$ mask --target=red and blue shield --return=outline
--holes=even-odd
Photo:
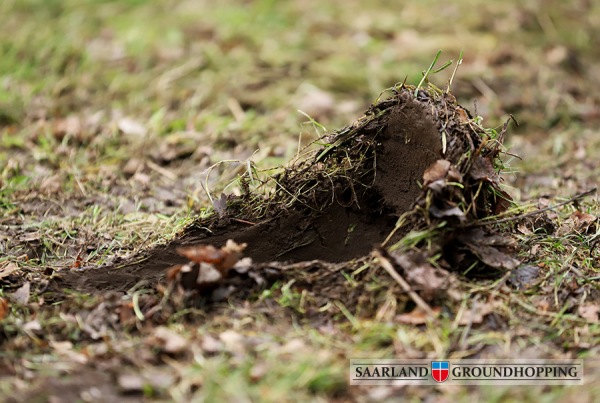
[[[448,379],[449,375],[449,361],[433,361],[431,364],[431,371],[432,377],[435,381],[440,383],[444,382]]]

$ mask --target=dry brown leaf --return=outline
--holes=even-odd
[[[494,169],[492,162],[489,158],[485,158],[481,156],[477,156],[474,160],[470,170],[469,174],[473,179],[481,181],[486,181],[494,183],[498,183],[498,176]]]
[[[511,196],[506,192],[497,188],[496,191],[499,193],[494,200],[493,213],[497,215],[506,211],[510,208],[513,200]]]
[[[446,160],[442,160],[438,160],[427,168],[424,173],[423,176],[424,185],[427,185],[438,180],[445,179],[450,169],[451,165],[450,161]]]
[[[27,332],[38,332],[42,330],[42,326],[40,322],[37,320],[32,320],[22,325],[22,329]]]
[[[426,261],[420,261],[417,257],[406,254],[393,256],[395,263],[401,267],[404,271],[406,279],[411,286],[427,290],[439,290],[445,288],[448,281],[449,273],[445,270],[441,269],[437,269],[432,266]]]
[[[135,323],[136,319],[135,312],[134,313],[133,303],[129,302],[123,302],[118,310],[119,318],[119,323],[124,326]]]
[[[247,244],[237,244],[232,240],[228,240],[225,246],[217,248],[212,245],[201,245],[189,247],[178,248],[177,253],[191,260],[187,264],[172,266],[168,271],[166,276],[169,282],[178,284],[185,290],[196,290],[203,291],[215,289],[229,273],[229,270],[237,264],[242,256]]]
[[[419,325],[427,323],[430,316],[424,311],[418,307],[412,311],[408,313],[397,315],[395,318],[396,321],[400,323],[405,324]],[[436,316],[441,312],[441,308],[437,307],[433,307],[432,309]]]
[[[596,216],[576,210],[560,227],[557,231],[557,235],[562,236],[573,232],[580,233],[586,233],[590,228],[598,219]]]
[[[475,228],[462,233],[458,237],[459,241],[482,262],[491,267],[499,269],[512,270],[519,266],[520,261],[501,251],[496,247],[503,247],[510,246],[515,242],[505,236],[494,234],[487,234],[482,228]]]
[[[19,270],[19,268],[16,263],[11,262],[9,262],[1,267],[0,268],[0,279],[1,279],[10,275],[18,270]]]
[[[176,280],[178,275],[180,274],[183,267],[183,265],[175,265],[170,267],[167,271],[166,277],[167,281],[172,282]]]
[[[543,312],[547,312],[550,311],[551,306],[549,302],[544,298],[538,299],[540,300],[535,301],[535,304],[538,309]]]
[[[41,233],[38,231],[34,232],[28,232],[18,237],[19,241],[24,242],[33,242],[40,241],[41,239]]]
[[[593,223],[598,219],[596,216],[576,210],[571,216],[575,223],[575,228],[580,232],[586,232],[592,223]]]
[[[224,259],[224,253],[212,245],[201,245],[191,247],[177,248],[177,253],[193,262],[198,263],[210,263],[212,264],[220,262]]]
[[[396,265],[402,268],[406,280],[411,287],[425,300],[432,300],[441,295],[440,293],[442,290],[445,296],[450,287],[452,281],[450,273],[443,269],[434,267],[428,262],[426,258],[418,253],[409,252],[404,254],[391,253],[391,255]]]
[[[471,309],[463,311],[459,319],[458,325],[462,325],[481,324],[486,316],[494,311],[494,303],[476,303]]]
[[[25,282],[24,284],[13,293],[12,294],[8,294],[8,297],[14,302],[21,305],[25,305],[28,303],[30,296],[30,282]]]
[[[512,284],[517,290],[522,290],[530,288],[537,282],[537,278],[539,274],[539,267],[530,265],[521,265],[513,271],[507,281]]]
[[[520,263],[520,261],[494,247],[480,244],[466,243],[465,245],[469,251],[470,251],[482,262],[488,266],[499,269],[512,270],[516,268]]]
[[[456,110],[458,117],[458,121],[462,124],[468,124],[471,120],[469,116],[467,111],[461,107],[457,107]]]
[[[242,257],[243,250],[246,248],[247,244],[237,244],[232,240],[228,240],[225,246],[219,249],[211,245],[203,245],[190,247],[180,248],[177,249],[177,253],[187,258],[196,263],[207,263],[211,264],[224,275],[226,275],[228,270]]]

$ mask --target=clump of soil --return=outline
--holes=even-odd
[[[291,263],[318,260],[329,262],[344,262],[367,255],[385,240],[390,245],[411,230],[432,228],[443,222],[446,228],[465,227],[477,220],[506,209],[510,198],[499,189],[499,177],[496,169],[504,130],[500,133],[482,127],[459,105],[451,94],[432,88],[415,91],[414,87],[402,86],[391,89],[389,97],[374,104],[355,122],[324,139],[328,145],[317,150],[285,168],[283,172],[272,179],[277,184],[269,194],[248,191],[240,197],[229,196],[224,214],[214,216],[191,227],[183,238],[151,252],[146,264],[115,270],[102,275],[132,276],[130,280],[121,277],[121,283],[131,284],[134,279],[155,277],[164,273],[166,268],[184,261],[174,250],[181,245],[203,243],[221,247],[230,239],[240,244],[247,243],[245,254],[257,263],[274,261]]]
[[[501,139],[491,139],[491,133],[474,122],[466,110],[459,106],[451,94],[420,90],[414,95],[414,88],[392,89],[391,97],[372,105],[362,118],[327,138],[329,145],[285,169],[275,180],[278,185],[268,199],[249,193],[229,200],[225,219],[215,220],[189,232],[187,237],[220,245],[229,239],[248,244],[246,254],[258,262],[279,261],[297,262],[317,259],[332,262],[347,261],[367,254],[390,235],[401,216],[416,209],[424,213],[421,218],[395,232],[391,241],[397,240],[408,231],[438,218],[463,224],[498,211],[505,200],[494,196],[503,194],[498,187],[499,181],[495,166]],[[237,220],[250,221],[256,225],[237,224]]]
[[[207,236],[206,241],[219,245],[229,239],[249,244],[245,254],[258,262],[277,261],[297,262],[317,259],[332,262],[346,261],[368,254],[374,245],[382,242],[394,227],[400,215],[410,210],[421,193],[420,182],[426,168],[442,156],[441,137],[435,117],[425,103],[412,98],[406,91],[390,102],[374,106],[357,122],[333,135],[329,140],[331,147],[317,151],[313,156],[287,168],[285,172],[275,179],[279,185],[269,201],[248,194],[238,199],[229,199],[227,217],[257,222],[257,225],[231,225],[236,221],[224,220],[209,228],[217,235]],[[190,236],[201,238],[203,229],[190,232]],[[254,213],[257,203],[262,204],[259,214]]]

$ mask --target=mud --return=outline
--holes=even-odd
[[[299,262],[319,259],[328,262],[344,262],[367,255],[375,245],[380,244],[393,229],[399,216],[411,208],[421,193],[420,182],[427,167],[441,157],[441,140],[437,121],[423,104],[405,96],[379,117],[362,126],[350,141],[370,141],[375,144],[358,176],[361,185],[340,181],[332,189],[329,183],[318,184],[324,187],[314,203],[326,205],[320,210],[297,206],[273,217],[251,224],[243,224],[232,218],[216,219],[190,228],[182,238],[166,246],[158,247],[148,253],[143,262],[116,267],[67,273],[60,279],[63,286],[89,291],[113,289],[126,290],[142,280],[152,281],[163,275],[167,268],[184,260],[174,252],[179,245],[208,243],[221,247],[228,239],[247,244],[246,254],[256,262]],[[325,200],[335,200],[327,206]],[[333,156],[325,165],[336,160]]]

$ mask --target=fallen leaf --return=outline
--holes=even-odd
[[[493,312],[494,308],[492,304],[477,304],[468,310],[463,311],[459,319],[458,324],[461,325],[466,326],[474,324],[481,324],[486,316]]]
[[[417,307],[412,311],[408,313],[397,315],[395,318],[396,321],[403,324],[408,324],[417,325],[426,324],[430,318],[429,314],[421,309],[422,308]],[[432,307],[432,310],[436,316],[441,312],[441,308],[437,307]]]
[[[156,187],[153,194],[156,199],[161,201],[165,203],[165,205],[170,206],[174,206],[178,204],[181,198],[176,195],[172,190],[165,188],[160,187]]]
[[[83,261],[83,257],[82,255],[83,251],[81,249],[75,258],[74,261],[71,266],[71,268],[75,268],[76,269],[81,267]]]
[[[575,224],[575,229],[577,232],[584,233],[588,230],[591,225],[599,219],[594,215],[586,213],[582,213],[581,211],[577,210],[571,215]]]
[[[146,384],[152,387],[156,390],[163,390],[171,386],[176,381],[176,376],[170,367],[163,367],[157,368],[153,367],[149,367],[142,370],[142,376],[145,380]]]
[[[578,210],[576,210],[565,222],[559,229],[558,232],[559,235],[565,235],[571,232],[583,233],[587,233],[592,224],[596,222],[598,218],[592,214],[584,213]]]
[[[402,254],[392,253],[391,256],[394,260],[395,264],[399,266],[403,269],[406,281],[414,288],[419,290],[422,297],[429,300],[433,298],[441,290],[446,290],[450,282],[450,273],[443,269],[434,267],[428,262],[426,258],[417,253],[408,253]]]
[[[493,206],[493,214],[497,215],[506,211],[511,207],[513,199],[508,193],[499,189],[495,189],[498,193],[495,198]]]
[[[222,251],[212,245],[201,245],[197,246],[179,248],[175,249],[178,254],[186,258],[195,263],[216,263],[220,262],[224,259],[224,255]]]
[[[547,312],[550,311],[551,306],[549,302],[544,298],[543,298],[536,301],[535,304],[538,309],[543,312]]]
[[[38,231],[34,232],[30,232],[26,233],[23,235],[18,237],[19,241],[24,242],[33,242],[40,241],[41,239],[41,233]]]
[[[515,269],[508,278],[508,282],[512,284],[516,289],[520,290],[524,290],[532,287],[536,282],[539,272],[539,267],[534,266],[530,265],[521,265]]]
[[[479,155],[474,160],[470,170],[469,174],[471,178],[479,181],[486,181],[494,183],[498,183],[498,176],[494,169],[493,165],[490,159],[483,157]]]
[[[168,282],[172,282],[176,281],[181,272],[183,265],[176,265],[172,266],[168,269],[166,274],[166,278]]]
[[[8,296],[13,302],[21,305],[25,305],[28,303],[30,296],[30,282],[25,282],[24,284],[13,293],[12,294],[8,294]]]
[[[425,171],[423,175],[423,180],[425,186],[433,182],[438,180],[445,179],[450,169],[451,162],[447,160],[443,160],[439,159],[428,167]]]
[[[490,246],[479,244],[468,243],[464,244],[469,251],[470,251],[482,262],[488,266],[499,269],[512,270],[516,268],[520,263],[520,261],[514,258],[492,246]]]
[[[16,264],[12,262],[9,262],[1,267],[0,268],[0,279],[6,277],[19,270],[19,268]]]
[[[496,247],[504,247],[513,245],[514,241],[505,236],[494,234],[487,234],[482,228],[475,228],[461,233],[458,237],[459,241],[482,262],[487,265],[494,268],[508,270],[512,270],[519,266],[520,261],[501,251]]]
[[[246,248],[247,244],[237,244],[232,240],[228,240],[225,246],[219,249],[211,245],[202,245],[190,247],[178,248],[177,253],[187,258],[196,263],[207,263],[211,264],[225,276],[230,268],[233,267],[242,256],[243,250]]]
[[[456,111],[458,115],[458,120],[462,125],[470,123],[471,119],[469,116],[468,112],[463,108],[459,106],[456,109]]]

